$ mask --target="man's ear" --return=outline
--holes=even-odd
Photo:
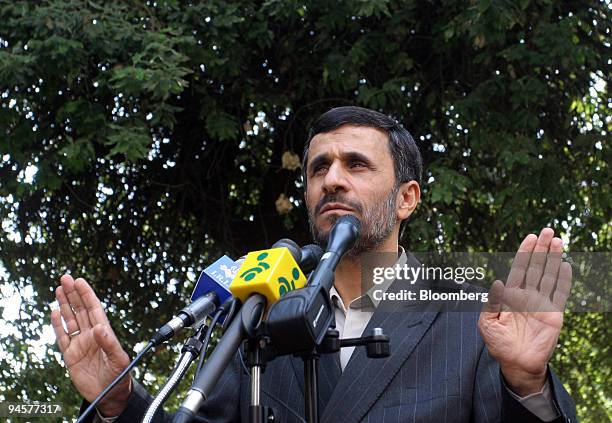
[[[398,220],[402,221],[408,218],[413,212],[417,206],[421,195],[419,184],[413,180],[412,181],[406,182],[401,185],[397,195],[397,207],[396,212]]]

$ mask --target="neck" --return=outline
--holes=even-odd
[[[345,255],[336,268],[335,275],[335,280],[334,285],[340,296],[345,306],[348,307],[349,303],[363,294],[361,281],[362,263],[362,255],[349,257]],[[363,254],[388,253],[382,256],[395,257],[392,263],[387,264],[389,266],[396,262],[398,249],[398,233],[395,231],[376,248]],[[395,253],[395,255],[389,254],[390,253]]]

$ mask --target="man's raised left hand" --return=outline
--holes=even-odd
[[[555,348],[563,322],[563,312],[571,287],[572,270],[570,264],[561,261],[563,242],[560,238],[556,238],[552,229],[544,227],[539,236],[531,234],[524,239],[514,259],[506,284],[498,280],[494,282],[489,293],[488,302],[482,312],[478,324],[480,332],[490,353],[499,363],[506,383],[517,394],[523,397],[541,390],[546,380],[548,362]]]

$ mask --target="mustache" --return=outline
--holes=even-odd
[[[329,203],[339,203],[349,207],[362,214],[363,208],[360,203],[351,200],[340,194],[328,193],[323,196],[320,201],[316,204],[315,209],[315,215],[319,214],[322,207]]]

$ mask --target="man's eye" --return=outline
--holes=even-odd
[[[367,166],[364,162],[356,161],[357,162],[352,162],[350,165],[351,168],[362,167],[367,167]]]
[[[327,169],[327,166],[321,165],[320,165],[314,168],[312,172],[314,173],[312,174],[316,174]]]

